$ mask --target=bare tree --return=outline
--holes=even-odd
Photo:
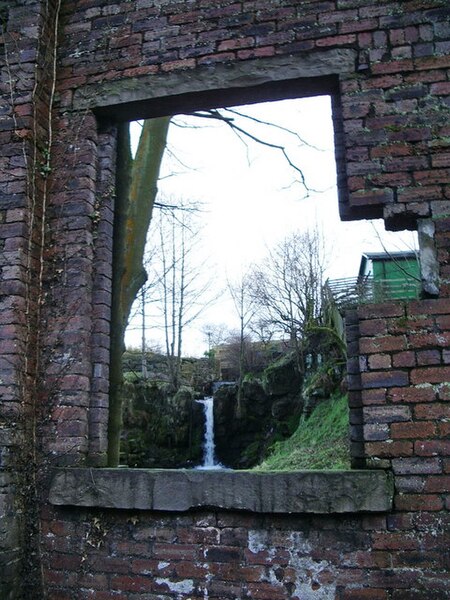
[[[108,465],[113,466],[118,465],[121,423],[122,355],[124,347],[124,335],[133,302],[145,281],[145,272],[142,265],[146,235],[154,207],[165,209],[164,203],[155,202],[161,161],[167,144],[167,134],[170,123],[183,127],[183,123],[175,122],[170,116],[145,121],[135,159],[131,156],[129,133],[127,125],[120,126],[118,132],[118,170],[114,235],[111,334],[110,383],[110,403],[108,433]],[[198,111],[193,114],[203,120],[210,119],[223,123],[230,128],[243,143],[257,143],[281,154],[294,173],[294,181],[302,184],[306,197],[310,191],[301,168],[293,159],[285,143],[274,141],[268,132],[273,131],[290,136],[301,145],[309,145],[294,131],[282,126],[252,117],[233,108]],[[251,129],[253,125],[264,128],[264,133],[258,133]],[[245,125],[237,119],[244,119]]]
[[[315,151],[322,152],[323,150],[305,140],[297,131],[283,126],[278,123],[271,122],[256,117],[243,111],[242,108],[226,108],[208,109],[193,112],[189,116],[196,117],[205,121],[209,119],[220,123],[229,128],[232,132],[248,150],[251,144],[260,145],[282,158],[290,168],[293,176],[292,184],[299,184],[303,190],[304,198],[317,191],[310,186],[301,167],[293,156],[293,148],[305,146]],[[173,125],[180,127],[192,128],[193,126],[177,118],[172,120]]]
[[[245,373],[245,352],[247,333],[247,329],[255,313],[254,300],[250,294],[249,279],[248,273],[242,275],[238,281],[232,282],[228,281],[228,289],[232,299],[237,314],[239,319],[239,373],[238,382],[237,405],[237,417],[240,418],[242,411],[242,393],[243,381]]]
[[[160,212],[152,230],[159,238],[158,250],[153,253],[150,269],[154,272],[149,276],[153,279],[156,275],[157,284],[154,289],[157,305],[162,319],[167,362],[171,386],[175,391],[179,388],[181,381],[181,364],[184,332],[186,327],[190,325],[200,316],[201,312],[215,300],[216,296],[211,294],[211,281],[205,274],[206,261],[201,258],[198,250],[199,240],[199,229],[195,222],[195,213],[187,209],[189,205],[180,200],[165,205],[173,207]]]
[[[208,354],[212,353],[215,348],[221,344],[229,337],[230,333],[229,328],[226,324],[222,323],[207,323],[202,326],[201,331],[208,346]]]
[[[249,292],[256,307],[260,327],[288,336],[298,358],[298,368],[303,371],[303,351],[308,331],[320,322],[322,291],[326,261],[323,241],[317,228],[312,230],[294,232],[284,239],[269,252],[264,262],[254,267],[252,274],[248,281]]]

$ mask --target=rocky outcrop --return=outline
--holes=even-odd
[[[278,395],[267,393],[267,387],[260,381],[256,379],[243,381],[241,409],[241,413],[238,417],[237,404],[237,385],[222,386],[214,395],[214,407],[216,454],[221,463],[231,468],[248,468],[253,466],[261,460],[273,442],[282,439],[291,435],[298,421],[301,411],[300,392]],[[277,390],[288,389],[288,384],[280,385]]]
[[[263,374],[262,381],[265,393],[271,396],[281,396],[285,397],[291,395],[298,396],[302,383],[302,377],[298,369],[295,353],[291,352],[279,358],[265,369]]]
[[[124,387],[124,397],[125,403],[121,461],[128,466],[141,467],[179,468],[195,466],[201,462],[202,451],[201,447],[203,436],[203,414],[201,406],[196,402],[192,390],[183,387],[174,395],[169,395],[166,388],[153,383],[138,380],[132,383],[127,382]]]

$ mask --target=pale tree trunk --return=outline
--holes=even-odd
[[[141,293],[141,316],[142,320],[141,323],[142,327],[141,334],[141,376],[145,381],[148,377],[147,359],[146,350],[146,315],[145,311],[146,303],[146,295],[145,288],[142,288]]]
[[[234,284],[228,281],[228,289],[232,299],[239,318],[240,325],[239,340],[239,372],[237,398],[236,416],[239,420],[243,415],[242,405],[243,393],[243,383],[245,372],[245,332],[254,315],[253,301],[250,297],[248,288],[249,280],[248,273],[241,276],[240,281]]]
[[[181,231],[181,251],[180,260],[181,258],[180,273],[179,302],[177,320],[177,353],[175,371],[176,375],[175,384],[177,390],[180,385],[181,381],[182,346],[184,324],[185,292],[186,261],[185,228],[183,227]]]
[[[237,408],[236,415],[239,420],[242,416],[242,406],[243,384],[244,375],[245,359],[245,354],[244,319],[243,315],[241,313],[240,320],[240,335],[239,358],[239,377],[238,381],[237,402]]]
[[[129,128],[128,123],[119,126],[118,139],[116,198],[114,228],[113,269],[112,295],[110,367],[110,389],[108,435],[108,466],[117,466],[119,462],[120,446],[120,436],[122,424],[122,356],[124,349],[124,335],[133,302],[139,290],[146,280],[143,258],[147,234],[152,215],[153,206],[157,192],[157,183],[163,155],[165,149],[170,117],[145,121],[135,159],[131,158]]]

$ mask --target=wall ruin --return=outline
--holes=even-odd
[[[141,0],[106,3],[101,0],[12,0],[0,41],[0,336],[2,347],[0,362],[0,590],[1,598],[100,599],[123,597],[134,599],[198,598],[426,600],[448,598],[449,449],[450,356],[449,249],[450,243],[449,12],[447,0],[322,0],[216,0]],[[340,210],[343,219],[384,217],[388,229],[419,228],[432,233],[426,250],[436,259],[435,282],[422,301],[367,306],[354,314],[349,324],[351,435],[355,466],[392,472],[394,485],[393,507],[387,511],[319,514],[264,514],[206,506],[178,512],[53,505],[48,501],[53,468],[104,464],[108,407],[109,329],[117,122],[154,114],[223,96],[244,99],[268,88],[274,93],[296,80],[307,95],[334,85]]]

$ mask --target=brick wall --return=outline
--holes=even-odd
[[[0,549],[5,587],[14,577],[7,574],[17,560],[20,535],[10,535],[19,497],[11,480],[28,473],[36,455],[38,491],[41,495],[45,584],[52,598],[115,598],[121,590],[131,598],[432,598],[444,598],[444,530],[448,512],[448,445],[449,317],[449,124],[449,9],[446,0],[369,1],[357,0],[294,1],[290,0],[203,1],[149,0],[106,2],[99,0],[16,0],[10,4],[7,31],[0,46],[0,190],[1,312],[0,505],[7,508]],[[179,92],[181,101],[192,102],[193,92],[229,88],[240,98],[239,86],[229,78],[245,71],[245,86],[257,86],[250,73],[264,71],[266,80],[301,77],[307,92],[317,93],[316,73],[334,86],[340,212],[343,219],[383,217],[389,229],[412,228],[425,221],[432,223],[440,283],[439,297],[417,303],[398,303],[364,309],[351,320],[350,400],[355,464],[394,469],[396,490],[395,509],[378,517],[256,517],[209,511],[175,516],[49,508],[46,504],[46,466],[101,461],[106,449],[110,291],[116,133],[115,120],[164,110],[165,96]],[[33,495],[26,513],[36,527]]]
[[[71,600],[75,597],[103,599],[121,597],[134,599],[205,598],[217,600],[244,598],[259,600],[315,599],[364,600],[410,599],[417,598],[435,600],[446,598],[446,558],[443,552],[448,518],[433,512],[398,512],[394,514],[346,517],[316,516],[266,516],[203,511],[175,516],[149,513],[67,511],[45,513],[43,537],[45,551],[50,553],[52,567],[48,568],[46,579],[51,600]]]
[[[359,309],[361,392],[364,452],[371,462],[392,469],[395,475],[396,493],[394,500],[395,508],[402,511],[426,510],[437,511],[450,508],[449,475],[450,374],[449,351],[450,337],[447,300],[427,300],[410,303],[404,306],[400,303]]]
[[[54,78],[53,27],[56,10],[55,3],[11,2],[3,13],[0,41],[0,279],[0,512],[0,596],[6,599],[18,597],[22,570],[26,570],[38,590],[40,580],[39,567],[31,557],[39,545],[35,531],[38,507],[35,492],[35,467],[40,445],[35,438],[37,418],[40,414],[36,394],[39,366],[39,320],[43,295],[41,283],[45,207],[48,197],[48,150],[51,133],[49,105]]]

